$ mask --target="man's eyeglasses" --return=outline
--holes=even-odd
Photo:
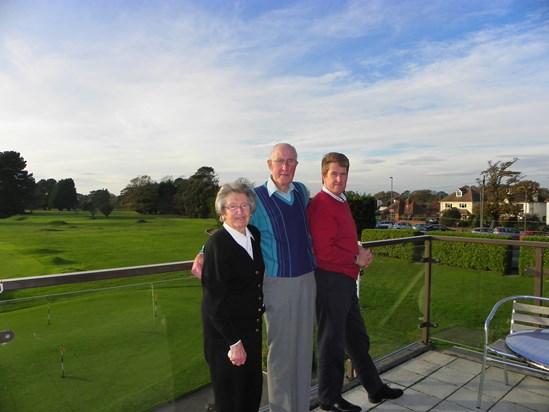
[[[281,167],[285,164],[286,166],[293,167],[297,165],[298,163],[298,161],[294,159],[285,159],[287,160],[281,159],[277,159],[273,160],[269,160],[274,163],[279,167]]]
[[[238,210],[243,210],[241,211],[246,212],[250,210],[251,206],[250,204],[242,204],[240,205],[233,204],[229,205],[224,207],[224,208],[232,213],[234,213]]]

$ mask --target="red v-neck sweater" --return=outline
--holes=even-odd
[[[355,257],[358,253],[358,242],[356,225],[353,219],[350,208],[347,202],[340,202],[323,191],[319,191],[311,201],[307,210],[309,225],[317,267],[329,271],[342,273],[357,280],[360,267],[354,263]]]

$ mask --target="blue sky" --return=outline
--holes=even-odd
[[[298,149],[300,162],[295,176],[314,192],[320,189],[320,158],[330,150],[346,153],[352,161],[348,189],[370,194],[389,190],[392,176],[394,191],[429,189],[450,192],[463,185],[472,185],[491,162],[519,159],[513,168],[545,187],[549,186],[549,6],[548,0],[373,1],[205,0],[97,0],[0,0],[0,151],[19,151],[35,178],[74,179],[79,193],[105,188],[117,195],[135,176],[148,175],[155,180],[191,176],[201,166],[214,167],[222,183],[242,177],[261,185],[268,176],[266,161],[271,146],[278,142],[290,142]]]

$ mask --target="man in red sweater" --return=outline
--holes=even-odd
[[[357,292],[357,283],[360,267],[367,267],[373,258],[371,252],[359,246],[356,226],[344,194],[348,177],[349,159],[341,153],[329,153],[322,158],[322,174],[323,188],[311,201],[307,210],[311,235],[317,266],[315,277],[317,285],[316,312],[318,327],[318,393],[321,410],[341,412],[361,412],[361,407],[350,403],[342,398],[345,352],[348,354],[362,384],[368,393],[370,402],[378,403],[386,399],[396,399],[404,393],[401,389],[394,389],[383,383],[369,353],[370,342],[360,310]]]

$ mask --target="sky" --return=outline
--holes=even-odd
[[[190,177],[202,166],[213,167],[222,184],[242,177],[261,185],[269,176],[266,160],[274,143],[287,142],[297,147],[299,164],[294,178],[308,185],[312,195],[321,188],[320,162],[323,154],[334,151],[348,155],[351,165],[347,189],[363,194],[428,189],[450,193],[463,185],[474,185],[491,162],[517,160],[512,169],[549,188],[549,0],[240,0],[0,0],[0,151],[19,151],[35,179],[74,179],[78,194],[104,188],[117,195],[136,177],[146,175],[158,182],[167,178]]]

